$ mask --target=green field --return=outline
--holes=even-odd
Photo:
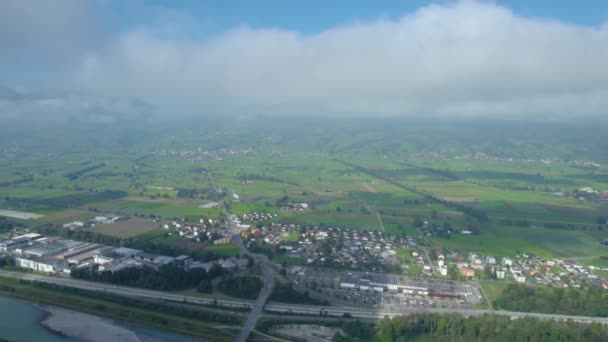
[[[352,123],[352,127],[335,127],[304,121],[295,126],[291,122],[285,126],[235,123],[223,130],[201,127],[191,130],[181,127],[173,132],[155,131],[154,139],[133,140],[131,131],[122,139],[130,142],[124,145],[107,138],[120,136],[119,132],[107,132],[101,137],[88,130],[79,143],[55,140],[44,146],[23,144],[30,150],[43,152],[24,154],[0,165],[0,208],[46,215],[27,224],[58,224],[90,218],[100,213],[145,217],[156,216],[167,221],[182,217],[192,222],[204,217],[216,218],[223,214],[219,208],[199,208],[204,203],[224,201],[233,214],[265,212],[279,215],[274,222],[307,226],[321,225],[376,230],[403,235],[418,235],[413,223],[416,218],[459,227],[479,226],[480,236],[454,236],[448,240],[433,236],[429,239],[438,247],[499,255],[514,255],[523,251],[544,256],[568,256],[595,257],[606,254],[598,242],[608,237],[608,228],[598,228],[598,218],[608,216],[608,204],[579,199],[573,194],[575,189],[586,187],[608,190],[607,160],[600,141],[571,127],[522,127],[515,125],[497,128],[476,124],[432,128],[395,122],[394,126]],[[286,196],[289,203],[308,203],[308,209],[301,211],[282,211],[276,203]],[[114,236],[137,236],[140,231],[111,231]],[[155,242],[177,243],[177,237],[157,236]],[[214,193],[209,172],[222,192]],[[486,222],[471,214],[471,210],[487,217]],[[594,159],[593,167],[579,162]],[[141,132],[133,136],[150,137],[149,132]],[[309,129],[308,134],[301,134],[304,127]],[[199,150],[209,150],[204,154],[197,154]]]

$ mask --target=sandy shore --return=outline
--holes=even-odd
[[[133,332],[128,329],[115,324],[112,321],[102,318],[61,308],[41,305],[41,308],[50,314],[40,323],[44,326],[53,331],[63,335],[75,338],[80,340],[92,342],[122,341],[127,342],[142,342],[140,338]]]

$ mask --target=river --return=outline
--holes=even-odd
[[[39,341],[52,342],[73,342],[87,340],[110,340],[118,342],[126,341],[155,342],[186,342],[201,341],[190,337],[171,333],[147,327],[125,323],[119,323],[108,319],[50,306],[41,306],[29,302],[7,297],[0,296],[0,341],[21,342]],[[54,332],[48,326],[59,332]],[[68,334],[74,337],[64,336]]]

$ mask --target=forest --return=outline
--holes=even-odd
[[[140,267],[132,267],[115,271],[104,271],[100,272],[93,267],[83,268],[72,270],[71,274],[71,278],[109,283],[114,284],[166,291],[178,291],[192,288],[199,287],[200,283],[221,275],[223,271],[220,266],[214,265],[208,273],[203,269],[186,270],[183,268],[169,264],[161,266],[158,270],[154,268],[146,266]]]
[[[231,274],[224,275],[218,284],[218,290],[228,295],[239,298],[248,299],[256,299],[263,285],[262,280],[255,276],[235,276]]]
[[[575,289],[571,289],[540,287],[531,287],[522,285],[510,284],[493,303],[496,308],[513,311],[536,312],[554,314],[561,314],[608,317],[608,295],[603,291],[599,289],[590,289],[586,291],[582,291]]]
[[[386,317],[376,325],[375,340],[385,342],[412,341],[424,342],[431,341],[590,341],[608,341],[608,328],[598,323],[585,324],[568,321],[561,322],[531,318],[512,320],[509,316],[493,315],[488,315],[473,317],[467,317],[457,314],[442,315],[438,314],[420,314],[396,317],[392,319]],[[336,337],[336,340],[343,340],[360,341],[369,340],[369,329],[362,327],[357,328],[345,329],[353,333],[360,333],[361,337],[353,334],[347,338]]]

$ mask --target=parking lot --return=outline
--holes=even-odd
[[[481,294],[476,286],[470,283],[436,279],[415,278],[397,275],[379,274],[364,272],[352,272],[334,271],[310,268],[306,268],[297,273],[290,273],[290,277],[300,286],[304,287],[329,300],[352,304],[375,307],[394,308],[402,308],[406,307],[417,308],[433,307],[442,308],[471,307],[481,303]]]

